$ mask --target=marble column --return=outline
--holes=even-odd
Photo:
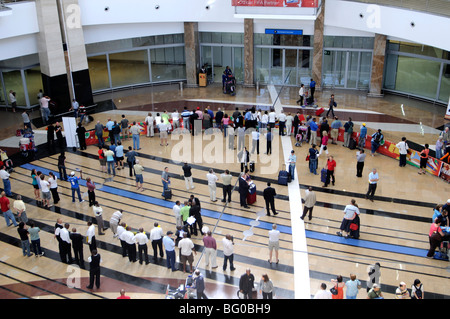
[[[311,76],[316,83],[316,91],[321,90],[322,86],[321,79],[322,81],[322,74],[323,52],[324,22],[325,4],[325,0],[322,0],[322,3],[315,21],[314,26],[314,36],[313,51],[313,55],[312,76]]]
[[[198,87],[198,72],[200,68],[200,56],[199,41],[198,22],[184,22],[184,29],[186,69],[187,87]]]
[[[37,36],[38,49],[44,94],[49,96],[57,105],[55,112],[60,113],[70,107],[70,99],[64,50],[62,42],[62,37],[60,25],[58,5],[56,0],[36,0],[36,9],[39,28],[39,32]]]
[[[375,34],[373,56],[372,69],[370,87],[368,95],[370,97],[379,97],[383,96],[382,91],[382,85],[384,68],[386,47],[387,39],[386,35]]]
[[[244,87],[255,87],[254,78],[254,26],[253,19],[244,19]]]

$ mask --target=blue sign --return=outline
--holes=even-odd
[[[291,35],[303,35],[303,30],[298,30],[280,29],[265,29],[265,34],[274,34]]]

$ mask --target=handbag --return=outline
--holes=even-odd
[[[310,160],[310,155],[307,155],[305,160],[308,161]]]
[[[334,286],[330,289],[331,294],[334,295],[338,295],[338,290],[336,285]]]
[[[354,231],[358,230],[358,225],[355,223],[351,223],[349,227],[350,229],[350,230]]]

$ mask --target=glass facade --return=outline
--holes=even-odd
[[[388,43],[388,49],[386,57],[383,87],[384,89],[436,101],[447,103],[450,95],[450,79],[449,52],[439,49],[415,44],[392,41]]]

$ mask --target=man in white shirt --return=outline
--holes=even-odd
[[[193,268],[193,261],[194,259],[193,254],[196,254],[195,247],[191,239],[187,237],[187,233],[183,233],[183,239],[180,240],[178,244],[178,248],[180,248],[180,261],[183,265],[183,272],[186,273],[186,263],[188,262],[190,266],[190,269],[192,272]]]
[[[123,235],[126,230],[126,224],[122,222],[120,225],[118,225],[116,234],[118,239],[119,239],[121,244],[122,250],[122,257],[127,257],[128,255],[128,248],[126,243],[123,237]]]
[[[49,106],[50,98],[47,96],[43,96],[40,100],[40,102],[44,118],[44,123],[47,123],[50,115],[50,111]]]
[[[159,253],[161,258],[165,257],[164,256],[162,244],[163,232],[162,228],[161,228],[157,222],[154,223],[154,228],[151,230],[150,235],[150,239],[152,246],[154,254],[154,261],[156,264],[157,260],[157,253],[159,247]]]
[[[280,111],[282,112],[278,115],[279,127],[279,132],[281,136],[284,136],[285,134],[285,132],[286,116],[283,111]]]
[[[275,126],[276,118],[276,114],[274,110],[275,109],[271,109],[271,111],[268,115],[268,125],[270,129],[273,129]]]
[[[230,270],[233,271],[235,270],[233,263],[234,257],[234,248],[233,237],[229,234],[228,234],[224,237],[222,241],[223,243],[223,252],[224,256],[223,271],[226,271],[227,267],[227,261],[229,261],[230,265]]]
[[[251,153],[254,154],[256,148],[257,155],[259,155],[259,146],[260,134],[258,130],[259,129],[254,129],[256,130],[252,130],[252,148]]]
[[[118,236],[117,231],[121,218],[122,220],[123,213],[122,215],[123,211],[121,208],[113,213],[110,219],[110,227],[114,235],[112,236],[115,238]]]
[[[11,188],[11,184],[9,179],[10,175],[6,170],[6,166],[4,165],[3,165],[0,170],[0,178],[2,179],[4,187],[4,191],[7,196],[11,197],[12,195]]]
[[[211,201],[215,202],[217,201],[216,196],[216,183],[218,179],[218,178],[214,172],[213,169],[210,169],[207,175],[208,185],[210,196]]]
[[[181,226],[183,226],[183,222],[180,213],[181,207],[181,203],[178,199],[173,207],[173,213],[175,217],[176,225],[176,227]]]
[[[272,254],[273,250],[275,250],[276,260],[277,265],[279,261],[278,255],[279,247],[279,242],[280,232],[281,231],[277,230],[277,225],[273,223],[272,228],[273,229],[268,232],[269,240],[269,246],[268,244],[269,252],[269,262],[271,265],[272,261]]]
[[[314,299],[332,299],[332,295],[330,291],[326,289],[328,288],[327,287],[325,283],[322,283],[320,288],[316,293],[314,297]]]
[[[175,247],[175,243],[173,239],[172,238],[173,232],[169,230],[163,238],[163,244],[166,252],[167,268],[172,270],[172,272],[176,271],[175,264],[176,258]]]
[[[369,185],[368,190],[365,196],[366,199],[370,199],[373,202],[374,197],[377,186],[378,180],[379,182],[379,177],[376,169],[374,167],[372,171],[369,175]]]
[[[141,227],[138,232],[135,236],[135,240],[138,246],[138,250],[139,262],[142,265],[145,258],[145,265],[149,264],[148,251],[148,249],[147,244],[149,240],[142,227]]]
[[[172,119],[172,123],[173,127],[174,130],[180,127],[180,121],[179,123],[180,115],[176,109],[175,109],[173,113],[171,115]]]
[[[168,146],[168,136],[169,126],[165,122],[161,122],[158,126],[159,131],[160,135],[160,145],[163,146]]]
[[[16,110],[17,102],[16,97],[16,93],[12,90],[10,90],[9,93],[9,100],[10,100],[13,112],[17,111]]]
[[[305,196],[304,200],[305,200],[303,212],[301,219],[304,220],[309,211],[309,215],[308,217],[310,221],[312,218],[312,213],[314,206],[316,203],[316,195],[313,191],[312,187],[310,186],[309,185],[308,190],[305,191]]]
[[[406,142],[406,137],[402,137],[402,139],[396,146],[399,150],[400,157],[399,160],[399,166],[402,167],[406,166],[406,162],[407,152],[409,147],[407,143]]]
[[[66,263],[71,264],[73,261],[71,251],[71,242],[69,230],[68,230],[70,225],[67,223],[65,223],[63,228],[60,229],[59,234],[61,241],[62,254],[63,262]]]
[[[131,230],[131,226],[127,226],[124,232],[122,233],[120,238],[125,242],[127,249],[128,257],[130,262],[134,262],[133,263],[137,261],[136,256],[136,245],[135,236]]]
[[[140,133],[143,128],[138,124],[137,125],[136,121],[133,121],[133,126],[131,126],[130,131],[131,135],[132,133],[133,146],[133,150],[140,150]]]
[[[150,111],[145,119],[145,122],[147,126],[147,132],[146,136],[149,137],[154,137],[154,119],[151,112]]]
[[[43,178],[45,178],[44,174],[41,174],[40,177],[40,186],[42,195],[42,199],[43,207],[50,207],[50,201],[51,197],[50,188],[50,183]]]
[[[232,176],[227,168],[221,175],[222,180],[223,192],[223,197],[222,202],[226,202],[227,200],[227,194],[228,196],[228,202],[231,202],[231,196],[232,186],[231,184]]]
[[[92,221],[87,221],[88,229],[86,233],[86,236],[90,251],[92,254],[92,251],[96,249],[96,244],[95,231],[95,227],[92,222]]]

